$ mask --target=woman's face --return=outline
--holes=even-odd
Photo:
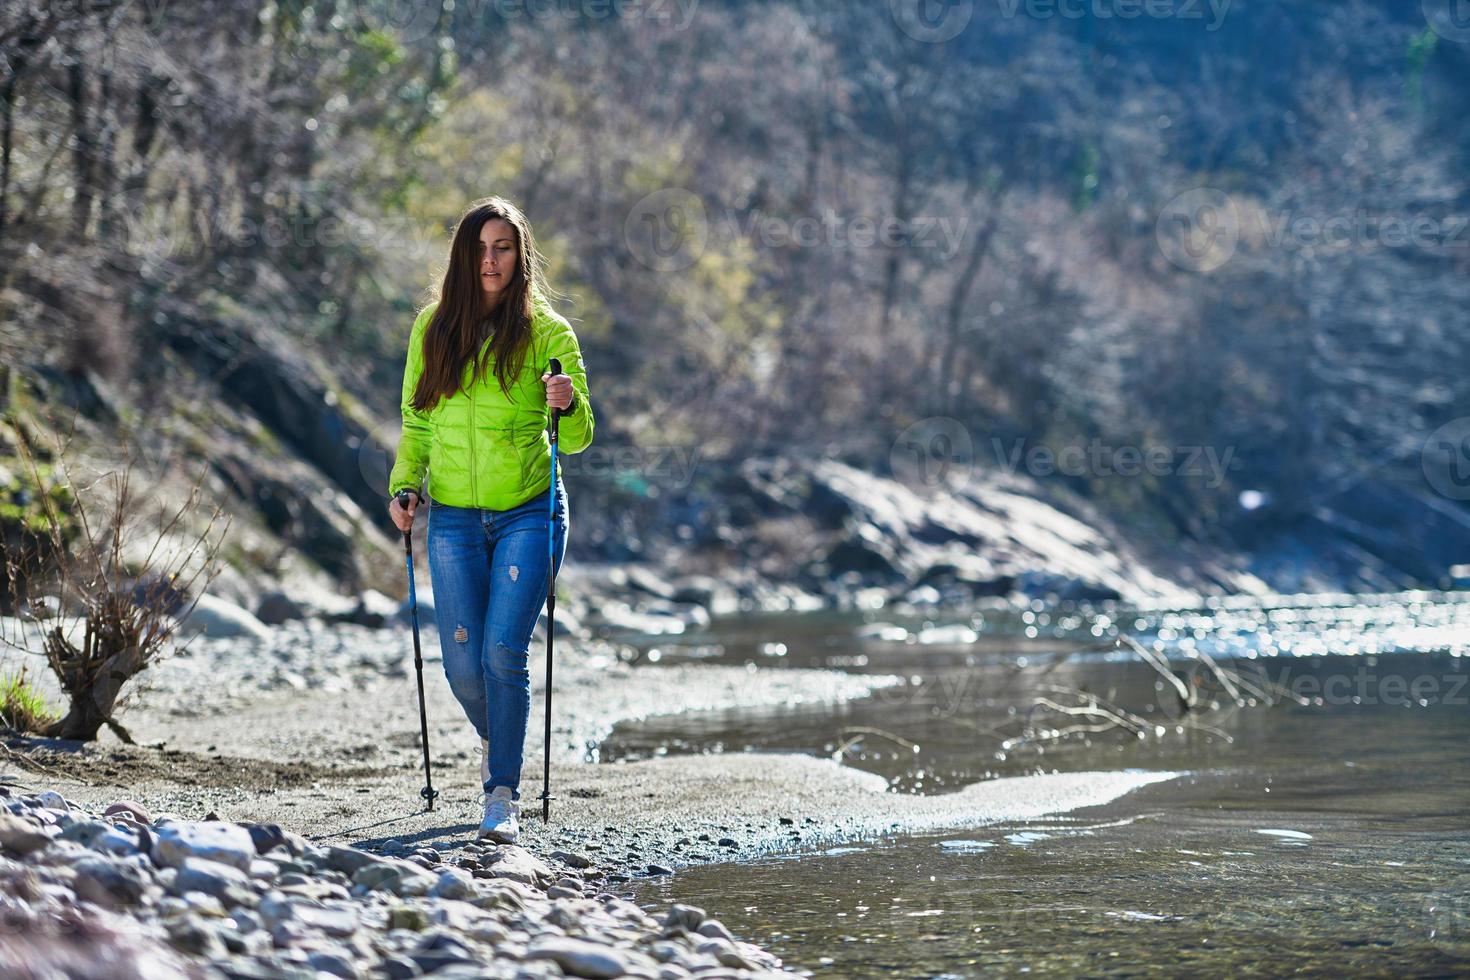
[[[485,222],[480,232],[479,257],[480,280],[487,300],[493,305],[498,301],[507,284],[512,280],[518,258],[516,232],[509,222],[496,218]]]

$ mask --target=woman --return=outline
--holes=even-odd
[[[471,205],[458,222],[439,296],[416,317],[410,336],[401,397],[402,434],[389,485],[391,518],[401,531],[410,531],[427,468],[429,508],[427,548],[443,662],[449,684],[481,739],[481,776],[485,810],[478,836],[510,844],[518,835],[519,783],[530,702],[528,650],[534,627],[544,605],[551,553],[559,571],[569,523],[566,491],[558,473],[557,514],[551,521],[548,407],[560,408],[558,453],[578,453],[591,443],[594,421],[579,344],[568,322],[550,308],[543,291],[541,265],[529,223],[518,207],[495,196]],[[408,508],[400,507],[395,495],[404,488],[413,492]],[[552,358],[558,358],[563,373],[552,376],[547,369]]]

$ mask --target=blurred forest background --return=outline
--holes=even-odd
[[[283,575],[299,557],[347,588],[389,585],[400,571],[384,504],[407,331],[438,275],[453,222],[470,199],[500,193],[527,211],[585,351],[599,423],[596,449],[627,449],[623,464],[569,461],[581,560],[657,559],[659,539],[733,553],[757,545],[738,528],[779,506],[780,493],[751,476],[749,461],[832,459],[887,480],[916,432],[929,461],[1000,475],[1013,447],[1165,447],[1169,472],[1128,474],[1094,463],[1058,473],[1023,460],[1014,478],[1064,512],[1089,515],[1176,579],[1201,588],[1390,588],[1451,583],[1470,552],[1458,450],[1430,434],[1470,413],[1470,112],[1470,28],[1403,0],[1237,0],[1171,16],[1104,16],[1118,4],[1077,6],[1075,17],[1033,4],[694,0],[632,3],[352,2],[21,0],[0,12],[3,159],[0,172],[0,313],[7,451],[78,414],[78,453],[105,469],[132,448],[149,485],[176,487],[198,475],[237,514],[226,556],[239,573]],[[5,458],[6,521],[22,521],[34,496],[22,469]],[[687,482],[664,478],[670,447],[698,458]],[[1210,456],[1229,463],[1214,480],[1188,466]]]

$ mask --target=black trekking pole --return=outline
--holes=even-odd
[[[555,592],[555,511],[557,500],[557,471],[558,425],[561,409],[551,408],[549,430],[551,480],[548,537],[547,615],[546,699],[544,737],[544,756],[542,805],[543,821],[549,823],[549,809],[552,798],[549,788],[550,748],[552,733],[552,689]],[[550,361],[549,373],[553,376],[561,373],[560,361],[553,357]]]
[[[422,671],[422,660],[417,610],[413,559],[410,530],[403,533],[407,568],[410,613],[412,625],[419,711],[421,724],[421,736],[426,784],[419,794],[427,801],[427,810],[433,811],[435,798],[440,794],[432,788],[425,698]],[[399,490],[397,497],[400,507],[407,511],[410,489]],[[422,496],[418,494],[418,501],[422,502]]]

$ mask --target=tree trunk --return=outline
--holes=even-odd
[[[80,50],[72,49],[72,62],[68,68],[68,97],[70,102],[73,141],[74,191],[72,214],[72,231],[77,238],[85,239],[91,212],[94,188],[95,146],[87,111],[87,81]]]
[[[952,291],[947,313],[946,336],[944,348],[940,357],[938,395],[940,404],[946,413],[954,413],[957,393],[951,391],[955,361],[958,355],[962,325],[970,291],[987,255],[998,226],[1000,202],[1004,194],[1003,190],[991,194],[988,202],[989,213],[985,226],[975,237],[965,264]]]
[[[67,714],[47,728],[44,734],[49,737],[83,741],[94,741],[102,725],[109,725],[127,742],[129,736],[111,719],[124,683],[142,669],[142,656],[135,646],[107,658],[88,683],[75,690],[69,691],[70,705]]]

